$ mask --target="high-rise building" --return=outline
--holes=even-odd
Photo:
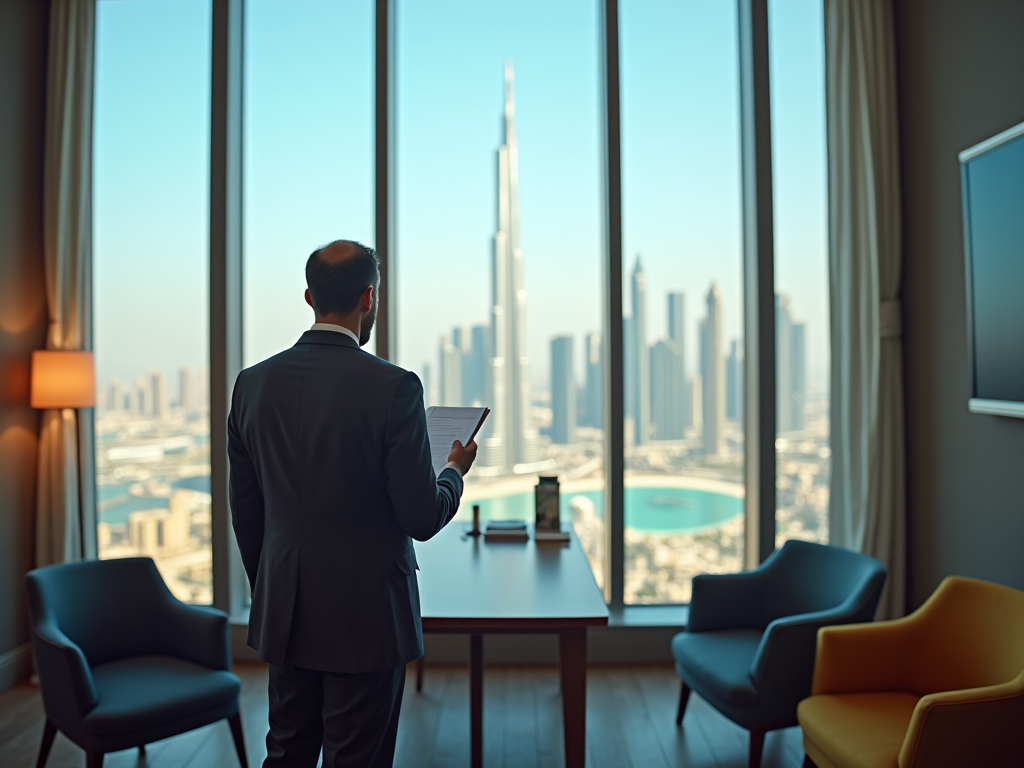
[[[698,341],[698,373],[702,378],[705,377],[705,337],[706,319],[702,319],[698,321],[697,335]]]
[[[685,418],[686,426],[701,430],[703,421],[702,392],[703,387],[701,377],[698,373],[687,378],[685,393],[685,400],[686,406]]]
[[[551,439],[554,444],[570,444],[574,442],[577,419],[576,406],[576,380],[574,366],[574,341],[572,336],[560,336],[551,340],[551,392],[552,414]]]
[[[475,325],[462,334],[462,398],[465,405],[483,405],[486,397],[485,382],[485,372],[487,361],[487,350],[486,345],[487,327],[483,325]]]
[[[136,415],[141,416],[151,415],[151,396],[149,383],[145,377],[139,377],[135,379],[134,392],[131,411]]]
[[[156,418],[161,418],[167,415],[168,404],[165,379],[162,372],[158,370],[152,370],[149,376],[150,400],[150,415]]]
[[[438,382],[440,404],[446,406],[462,406],[462,386],[461,349],[455,345],[450,337],[442,336],[439,341],[438,368],[439,375]]]
[[[519,241],[518,148],[515,125],[514,76],[511,63],[505,63],[504,135],[502,144],[497,151],[497,227],[493,242],[490,354],[487,370],[488,403],[492,413],[485,426],[487,431],[482,440],[482,461],[485,465],[510,470],[517,464],[534,462],[539,459],[541,446],[539,433],[533,422],[526,335],[526,294],[523,284],[523,257]]]
[[[726,418],[738,422],[742,422],[743,406],[743,353],[738,341],[735,339],[731,342],[729,355],[726,362]]]
[[[685,405],[685,383],[680,378],[678,362],[678,351],[674,342],[670,339],[661,339],[650,348],[651,401],[653,437],[660,440],[678,439],[683,437],[683,412]]]
[[[786,432],[803,429],[805,425],[804,407],[805,391],[805,327],[803,323],[794,323],[790,299],[786,296],[777,294],[775,318],[776,322],[776,359],[777,431]]]
[[[703,438],[705,454],[709,456],[721,455],[724,451],[725,390],[724,361],[722,353],[723,339],[723,317],[721,296],[717,286],[713,284],[707,293],[703,340],[702,409],[703,413]]]
[[[670,292],[667,297],[668,323],[668,337],[675,345],[677,354],[676,367],[676,374],[680,394],[685,387],[686,375],[685,312],[685,295],[681,292]]]
[[[110,379],[107,385],[104,401],[104,407],[107,412],[116,412],[122,410],[123,398],[123,394],[121,384],[118,379]]]
[[[632,324],[635,372],[635,385],[633,392],[634,441],[638,445],[647,444],[650,434],[650,399],[651,395],[650,382],[650,359],[647,345],[646,302],[647,284],[639,253],[631,276]]]
[[[598,333],[590,333],[585,336],[585,403],[586,425],[602,429],[604,412],[604,356],[602,336]]]

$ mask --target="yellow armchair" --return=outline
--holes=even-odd
[[[799,704],[797,713],[809,765],[827,768],[967,768],[971,766],[1024,766],[1024,592],[980,580],[949,576],[919,609],[903,619],[867,624],[828,627],[819,630],[812,695]]]

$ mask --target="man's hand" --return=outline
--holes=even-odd
[[[458,466],[460,473],[464,476],[467,474],[475,460],[478,446],[475,441],[471,441],[468,445],[464,446],[457,440],[453,442],[451,450],[448,457],[448,461],[454,463]]]

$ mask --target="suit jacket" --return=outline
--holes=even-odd
[[[413,538],[424,542],[443,528],[456,513],[463,487],[461,475],[450,467],[435,477],[430,457],[421,384],[416,375],[362,351],[351,337],[331,330],[306,331],[295,346],[242,372],[236,380],[228,426],[231,519],[252,592],[248,642],[264,661],[332,672],[355,673],[395,668],[422,656],[423,649]]]

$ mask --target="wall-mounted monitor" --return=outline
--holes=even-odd
[[[1024,122],[960,154],[967,294],[967,331],[971,384],[969,408],[972,412],[1024,418],[1024,127]]]

